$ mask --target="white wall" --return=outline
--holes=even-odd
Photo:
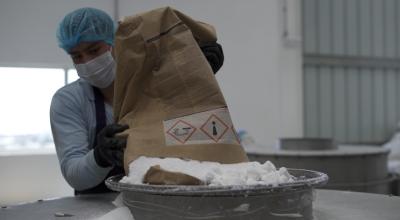
[[[0,9],[0,64],[2,66],[18,66],[59,67],[72,67],[70,60],[63,50],[58,47],[56,37],[56,31],[58,24],[67,13],[75,9],[82,7],[95,7],[104,10],[113,16],[114,12],[114,6],[113,1],[107,0],[33,0],[0,0]]]
[[[184,12],[194,18],[214,25],[225,53],[225,62],[223,67],[217,75],[217,79],[226,98],[236,129],[246,129],[261,145],[270,146],[274,145],[277,138],[287,136],[302,136],[303,130],[302,118],[303,114],[302,99],[302,58],[301,43],[283,41],[284,22],[288,19],[283,16],[282,10],[285,0],[251,0],[247,1],[239,0],[149,0],[143,1],[119,0],[119,17],[128,16],[138,12],[168,5]],[[300,0],[288,0],[290,8],[289,25],[296,38],[300,37],[299,31],[301,23],[300,12]]]
[[[279,136],[302,136],[302,71],[301,46],[295,42],[287,42],[282,38],[285,19],[282,14],[282,5],[286,0],[217,0],[179,0],[175,1],[147,0],[119,0],[119,15],[124,16],[161,6],[170,5],[198,19],[214,25],[219,33],[219,41],[223,46],[225,54],[225,64],[217,75],[218,80],[228,103],[236,128],[246,129],[260,144],[271,147]],[[83,6],[93,6],[107,11],[112,16],[114,12],[113,1],[107,0],[86,1],[80,0],[1,0],[0,5],[0,65],[13,66],[23,66],[27,65],[60,67],[71,66],[69,59],[56,45],[55,32],[58,23],[67,12]],[[55,155],[38,155],[34,156],[0,156],[0,205],[24,201],[28,201],[59,196],[72,195],[72,190],[62,178]],[[297,13],[301,10],[298,2],[291,13],[296,28],[301,24]],[[293,3],[299,0],[287,0]]]

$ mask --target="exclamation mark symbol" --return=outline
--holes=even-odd
[[[216,136],[218,134],[217,131],[216,125],[215,121],[212,121],[213,129],[213,135]]]

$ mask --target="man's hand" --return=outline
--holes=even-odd
[[[214,74],[222,67],[224,60],[224,56],[223,51],[221,45],[216,42],[208,42],[206,43],[201,43],[199,46],[206,58],[212,69],[214,73]]]
[[[105,127],[101,130],[97,136],[97,144],[94,148],[94,156],[97,164],[102,167],[118,166],[121,167],[123,166],[123,158],[124,150],[126,146],[126,141],[127,143],[126,137],[116,137],[115,134],[119,133],[129,128],[128,125],[111,124]]]

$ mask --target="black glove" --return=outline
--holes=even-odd
[[[115,134],[123,131],[127,129],[128,125],[111,124],[105,127],[101,130],[97,136],[97,144],[94,148],[94,157],[98,165],[102,167],[118,166],[121,167],[123,166],[123,158],[124,150],[126,147],[126,141],[127,143],[126,137],[116,137]]]
[[[201,43],[199,46],[206,58],[212,69],[214,73],[214,74],[222,67],[224,60],[224,56],[222,48],[222,46],[216,42],[208,42],[206,43]]]

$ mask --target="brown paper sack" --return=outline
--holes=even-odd
[[[156,185],[203,185],[202,181],[192,176],[183,173],[177,172],[172,172],[161,168],[160,165],[156,165],[149,168],[144,177],[144,183],[148,183]]]
[[[229,114],[226,103],[211,68],[198,45],[204,42],[209,42],[217,40],[214,28],[207,24],[195,21],[180,12],[169,7],[165,7],[133,16],[127,17],[121,21],[117,30],[114,51],[117,67],[114,100],[114,115],[117,122],[129,125],[127,145],[124,156],[124,169],[128,172],[130,163],[140,156],[155,157],[172,157],[224,163],[235,163],[249,161],[238,139]]]

